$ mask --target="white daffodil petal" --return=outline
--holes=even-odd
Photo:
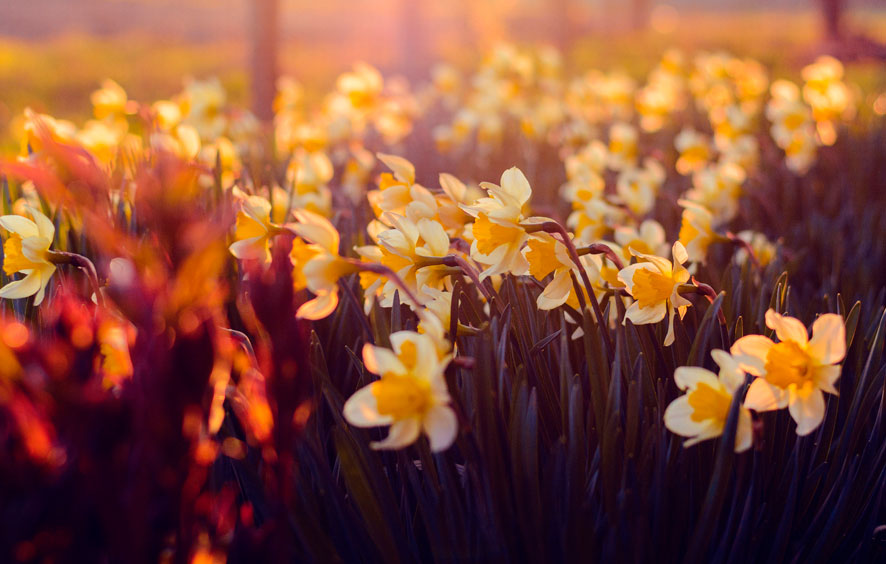
[[[323,319],[328,316],[334,311],[338,304],[338,300],[337,287],[333,291],[327,292],[319,295],[315,298],[301,305],[296,313],[296,317],[300,319],[316,320]]]
[[[630,321],[635,325],[640,325],[660,322],[665,316],[667,312],[667,307],[665,303],[658,303],[651,307],[641,308],[638,302],[634,302],[628,309],[625,314],[625,319]]]
[[[686,437],[693,437],[704,431],[707,426],[705,422],[696,421],[692,417],[694,410],[690,404],[688,399],[688,395],[684,395],[677,398],[669,404],[664,413],[663,418],[666,427],[672,432],[678,435]]]
[[[374,374],[383,375],[391,374],[401,376],[407,374],[407,369],[397,357],[392,350],[382,347],[378,347],[368,343],[364,345],[362,353],[363,360],[366,370]]]
[[[800,436],[804,436],[809,434],[817,428],[822,422],[825,412],[825,402],[823,394],[820,390],[816,389],[810,393],[803,395],[797,395],[789,405],[789,411],[792,417],[797,423],[796,433]]]
[[[343,410],[343,414],[348,423],[357,427],[372,427],[391,424],[393,418],[378,413],[376,398],[372,392],[372,383],[356,391],[345,403]]]
[[[774,310],[770,309],[765,314],[766,325],[771,329],[775,330],[780,341],[792,341],[802,346],[806,345],[808,341],[807,331],[805,326],[798,319],[778,314]]]
[[[755,376],[763,376],[765,373],[765,361],[770,349],[774,344],[771,340],[764,336],[760,335],[748,335],[741,338],[732,345],[730,352],[737,361],[742,369]]]
[[[430,444],[430,448],[432,452],[439,452],[449,448],[457,436],[458,430],[457,418],[453,409],[444,405],[436,405],[429,410],[426,414],[422,424],[424,432],[428,437]]]
[[[738,453],[748,450],[752,445],[753,439],[752,420],[748,410],[742,408],[739,413],[739,416],[735,439],[735,452]]]
[[[762,378],[756,378],[750,385],[744,401],[744,406],[759,412],[774,410],[785,407],[787,398],[787,394],[782,390],[771,385]]]
[[[0,226],[1,226],[9,231],[17,234],[23,238],[39,236],[40,234],[38,227],[36,223],[24,217],[16,215],[5,215],[0,217]]]
[[[842,317],[836,314],[826,314],[821,316],[813,323],[812,334],[807,351],[812,358],[819,364],[826,365],[838,363],[844,359],[846,351],[846,336],[845,327]]]
[[[823,391],[834,395],[838,395],[838,391],[834,385],[841,375],[842,369],[840,365],[829,365],[827,366],[817,366],[813,368],[812,378],[815,385]]]
[[[388,436],[383,440],[370,443],[370,447],[374,449],[399,449],[410,445],[415,442],[419,435],[421,430],[421,425],[418,419],[414,418],[410,418],[396,421],[391,425]]]
[[[40,270],[32,270],[21,280],[11,282],[0,288],[0,298],[11,299],[19,299],[28,297],[37,293],[42,288]]]
[[[686,366],[676,368],[674,375],[675,382],[680,390],[684,390],[696,387],[699,383],[703,383],[711,387],[716,389],[720,388],[720,382],[715,374],[708,370],[700,367]]]

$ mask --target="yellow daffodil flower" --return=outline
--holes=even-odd
[[[609,129],[609,143],[608,147],[609,159],[609,167],[614,170],[621,170],[635,166],[639,150],[638,147],[638,133],[635,127],[627,123],[616,123]]]
[[[762,335],[747,335],[735,342],[731,348],[731,353],[740,362],[743,369],[756,377],[749,390],[745,402],[746,406],[757,411],[764,411],[788,407],[790,414],[797,424],[797,435],[807,435],[817,428],[823,420],[825,409],[824,391],[837,396],[838,392],[834,385],[841,373],[841,363],[846,353],[846,339],[844,322],[840,315],[832,314],[821,315],[812,325],[812,339],[808,338],[806,327],[796,318],[780,315],[771,309],[766,312],[766,326],[775,331],[780,342],[776,343]]]
[[[679,157],[676,163],[676,171],[682,175],[686,175],[702,168],[708,163],[712,155],[709,138],[690,128],[684,128],[675,138],[674,144],[679,153]]]
[[[271,260],[270,247],[270,239],[280,231],[280,227],[271,222],[270,216],[272,208],[270,203],[263,197],[255,195],[248,196],[237,190],[241,198],[240,203],[241,208],[237,215],[234,236],[234,241],[229,247],[230,253],[240,260],[258,260],[265,264],[269,264]]]
[[[687,250],[689,261],[705,264],[708,248],[712,243],[718,240],[719,236],[713,228],[713,214],[703,206],[689,200],[681,199],[677,203],[684,208],[682,215],[679,240]]]
[[[423,432],[428,438],[432,452],[443,451],[451,445],[457,435],[458,425],[455,413],[449,405],[450,397],[444,377],[444,372],[451,356],[439,357],[430,336],[409,331],[397,331],[390,336],[392,350],[367,344],[363,348],[364,367],[370,372],[379,375],[380,379],[356,391],[345,403],[343,411],[345,419],[356,427],[372,427],[390,425],[389,434],[383,441],[370,443],[373,449],[400,449],[414,443]]]
[[[672,249],[673,263],[664,258],[632,251],[632,254],[643,261],[626,267],[618,273],[618,279],[624,284],[627,291],[635,300],[627,310],[625,316],[625,322],[629,320],[636,325],[656,323],[668,316],[668,331],[664,341],[664,346],[670,346],[674,341],[674,331],[673,320],[676,312],[682,319],[691,303],[679,294],[679,286],[689,281],[690,274],[682,265],[689,259],[686,250],[680,242],[675,242]]]
[[[538,218],[524,218],[523,209],[531,195],[531,188],[527,179],[519,169],[514,167],[505,171],[501,177],[500,185],[485,182],[480,184],[491,196],[478,199],[475,204],[470,206],[462,205],[462,209],[475,218],[472,229],[473,242],[471,249],[471,258],[484,265],[490,265],[481,274],[481,278],[508,272],[515,275],[525,275],[529,265],[520,250],[528,237],[521,223],[536,221]]]
[[[569,255],[565,245],[547,233],[539,232],[531,235],[524,250],[524,255],[529,265],[529,274],[542,282],[548,275],[553,274],[553,278],[537,298],[537,307],[542,310],[552,310],[566,303],[575,309],[579,309],[580,303],[573,284],[571,274],[575,266]],[[593,284],[600,276],[600,260],[598,256],[586,255],[580,259]],[[585,293],[585,300],[588,299],[586,290],[582,289]]]
[[[290,256],[293,267],[293,280],[296,291],[307,288],[316,297],[301,305],[295,314],[299,318],[314,320],[323,319],[332,313],[338,305],[338,279],[355,272],[360,268],[339,256],[340,237],[334,226],[325,218],[315,213],[304,210],[295,210],[296,223],[286,225],[299,236],[310,243],[306,244],[297,239],[293,243],[293,247]]]
[[[720,436],[724,430],[734,396],[741,388],[745,379],[745,374],[736,360],[723,350],[712,350],[711,355],[720,368],[718,376],[704,368],[684,366],[677,368],[674,375],[675,381],[679,389],[688,392],[673,401],[666,409],[664,415],[665,426],[673,433],[689,438],[684,443],[685,448],[702,441]],[[742,405],[739,409],[739,415],[735,439],[735,452],[741,452],[750,448],[753,439],[751,415],[748,409]]]
[[[0,289],[0,298],[11,299],[18,299],[36,295],[34,304],[39,305],[44,300],[46,287],[57,266],[49,260],[49,252],[55,233],[55,226],[50,219],[34,208],[27,208],[34,221],[18,215],[7,215],[0,217],[0,225],[10,232],[3,246],[3,269],[8,277],[18,272],[26,275],[22,279],[10,282]]]

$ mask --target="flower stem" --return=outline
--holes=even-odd
[[[588,294],[588,300],[592,304],[592,308],[603,337],[609,359],[613,359],[613,348],[608,329],[608,325],[605,320],[599,303],[596,298],[593,288],[583,264],[577,251],[566,229],[559,223],[555,221],[546,221],[540,224],[542,226],[540,230],[553,234],[558,234],[560,237],[578,271],[586,290]]]
[[[587,254],[603,254],[607,259],[611,261],[618,270],[622,270],[624,267],[623,263],[616,253],[607,244],[597,243],[578,249],[577,251],[580,256]]]
[[[747,253],[752,263],[758,270],[762,270],[762,266],[752,246],[746,241],[742,239],[730,231],[727,231],[725,236],[728,241],[734,245],[744,249]]]
[[[90,282],[96,297],[96,302],[100,307],[104,307],[104,300],[101,292],[96,269],[92,261],[88,258],[82,255],[75,253],[60,251],[48,251],[48,260],[54,264],[67,264],[75,266],[85,273]]]

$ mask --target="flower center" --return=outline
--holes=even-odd
[[[39,267],[39,265],[30,260],[23,254],[22,245],[22,237],[16,233],[11,233],[9,237],[6,241],[3,248],[4,253],[3,268],[4,272],[10,276],[15,273],[26,270],[31,270]]]
[[[315,247],[306,243],[297,237],[293,240],[293,244],[290,255],[293,266],[293,270],[292,274],[294,287],[296,291],[303,289],[307,287],[307,280],[302,270],[305,264],[319,253]]]
[[[731,396],[723,390],[712,387],[706,383],[700,382],[696,388],[688,396],[688,401],[693,410],[691,417],[692,421],[700,422],[712,419],[714,420],[725,421],[728,415],[732,400]]]
[[[396,420],[422,415],[431,404],[431,391],[429,383],[410,376],[393,376],[389,375],[372,384],[371,391],[375,398],[379,414],[389,416]]]
[[[780,388],[788,388],[792,383],[800,387],[811,378],[810,359],[806,352],[795,343],[790,340],[773,345],[767,354],[765,364],[766,380],[773,385]]]
[[[521,228],[514,226],[506,226],[490,221],[487,215],[480,213],[473,226],[473,234],[477,243],[478,250],[484,255],[488,255],[495,251],[499,246],[519,242],[524,233]]]
[[[670,296],[675,285],[674,280],[670,277],[654,271],[646,269],[638,269],[633,276],[633,283],[632,294],[634,298],[638,302],[641,309],[644,308],[654,306],[667,300]]]
[[[236,218],[235,231],[234,239],[239,241],[256,237],[268,236],[268,229],[266,225],[242,211],[239,211]],[[269,222],[269,218],[264,221]]]
[[[556,241],[552,239],[548,240],[533,238],[528,241],[529,251],[525,254],[529,264],[529,270],[530,274],[540,281],[553,271],[564,266],[557,258],[556,251]]]

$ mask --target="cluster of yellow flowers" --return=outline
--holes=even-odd
[[[723,228],[738,216],[744,181],[756,171],[760,149],[755,123],[768,118],[775,143],[784,150],[786,167],[801,174],[813,164],[817,145],[833,143],[837,121],[852,116],[852,97],[837,60],[823,58],[803,70],[804,88],[782,79],[771,84],[761,63],[720,53],[704,53],[689,61],[679,52],[669,50],[642,86],[623,74],[592,71],[567,82],[558,52],[550,49],[524,50],[506,44],[495,49],[468,80],[451,66],[436,67],[429,87],[413,93],[403,81],[387,80],[373,67],[361,63],[341,76],[316,113],[307,110],[301,86],[289,78],[280,81],[274,128],[276,156],[286,163],[285,185],[257,186],[242,174],[244,159],[256,150],[257,121],[248,113],[229,106],[218,81],[190,81],[181,95],[145,107],[130,100],[120,86],[108,80],[92,97],[95,118],[81,128],[48,116],[27,113],[26,158],[39,158],[45,136],[82,147],[103,166],[132,176],[133,162],[162,150],[213,167],[238,208],[229,251],[235,258],[268,268],[274,239],[289,239],[294,290],[314,296],[298,308],[297,317],[318,321],[337,310],[341,279],[358,272],[367,315],[374,305],[391,308],[396,297],[419,317],[418,330],[391,334],[392,350],[368,345],[363,350],[364,367],[381,378],[355,393],[344,407],[345,418],[356,426],[392,425],[387,439],[373,446],[399,449],[426,433],[433,450],[447,449],[458,433],[443,373],[454,356],[450,314],[456,276],[468,276],[485,299],[490,316],[500,306],[496,292],[504,276],[531,277],[543,288],[536,300],[541,311],[564,307],[577,339],[584,331],[580,316],[595,309],[596,323],[606,331],[615,323],[656,324],[668,318],[663,345],[674,343],[674,321],[692,305],[688,295],[713,292],[691,276],[715,242],[741,246],[735,257],[765,265],[775,256],[775,244],[751,230],[734,235]],[[696,441],[722,434],[734,395],[742,389],[746,373],[756,377],[739,412],[737,451],[751,445],[750,412],[787,407],[804,435],[822,422],[823,392],[833,393],[845,347],[842,320],[830,314],[818,318],[811,341],[800,321],[770,311],[765,318],[780,342],[752,334],[712,356],[721,368],[719,377],[701,368],[682,367],[674,374],[677,385],[686,392],[664,414],[667,427]],[[530,215],[531,182],[518,167],[504,170],[497,185],[441,174],[436,187],[418,184],[414,165],[402,157],[366,149],[380,143],[394,153],[420,117],[441,113],[452,117],[432,130],[440,150],[484,153],[511,140],[512,125],[529,153],[542,141],[559,149],[567,179],[560,192],[572,209],[565,226],[551,218]],[[2,216],[0,225],[10,232],[4,245],[4,272],[26,275],[0,288],[0,298],[36,297],[39,305],[58,261],[52,255],[54,223],[33,206],[24,214]],[[670,169],[690,183],[679,199],[683,219],[677,242],[669,242],[664,227],[649,216],[657,207]],[[354,206],[366,201],[374,216],[359,238],[367,243],[343,250],[333,222],[334,202]],[[687,125],[667,139],[676,152],[643,146],[649,134],[666,135],[694,108],[705,119],[709,134]],[[127,347],[118,330],[108,341],[108,351]],[[387,168],[367,191],[379,161]],[[609,320],[599,314],[609,300]]]

